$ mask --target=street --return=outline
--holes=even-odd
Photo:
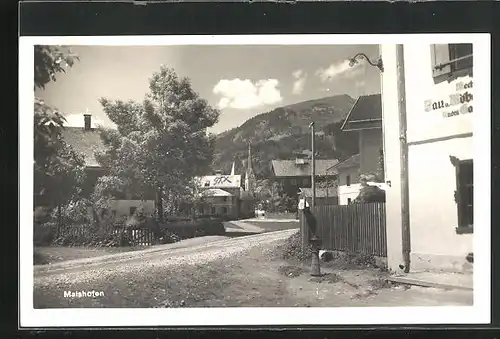
[[[164,245],[145,250],[57,263],[52,265],[36,266],[34,270],[34,308],[86,307],[209,307],[232,306],[247,307],[294,306],[306,307],[323,306],[389,306],[472,305],[472,292],[413,287],[408,289],[401,286],[386,287],[379,271],[375,269],[336,270],[328,267],[323,268],[324,277],[317,282],[310,277],[307,266],[282,260],[278,248],[295,230],[285,230],[232,238],[214,237],[210,239],[200,238],[186,245],[181,243]],[[83,292],[92,292],[94,297],[70,297]]]

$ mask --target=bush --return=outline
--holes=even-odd
[[[302,241],[300,232],[297,232],[286,239],[285,244],[280,248],[281,252],[282,259],[292,259],[300,261],[305,261],[311,259],[311,246],[309,245],[304,249],[302,249]]]
[[[34,223],[33,234],[33,241],[35,246],[45,246],[50,244],[53,240],[55,236],[56,231],[56,227],[54,223],[43,223],[45,224]]]

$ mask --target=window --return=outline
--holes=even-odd
[[[227,196],[223,196],[222,199],[223,202],[227,202],[228,201],[228,197]]]
[[[450,157],[455,168],[456,176],[456,182],[455,201],[457,205],[458,222],[458,226],[456,229],[457,233],[461,234],[473,232],[473,160],[460,160],[454,157]]]
[[[210,181],[206,181],[204,184],[205,187],[209,187],[210,185]]]
[[[130,207],[129,210],[129,214],[130,216],[134,215],[135,211],[136,213],[137,207]]]
[[[112,210],[112,218],[115,219],[117,214],[117,211],[116,210]]]
[[[216,214],[216,209],[217,208],[213,207],[211,209],[211,214],[214,215]]]
[[[346,185],[349,186],[351,185],[351,179],[350,175],[347,175],[346,178]]]
[[[348,204],[351,204],[352,199],[350,198],[348,198],[347,201]]]
[[[297,185],[297,180],[296,179],[292,179],[291,182],[292,185]]]
[[[309,180],[310,179],[307,178],[303,179],[303,185],[307,185],[305,186],[309,185]]]
[[[455,76],[462,76],[468,74],[472,75],[473,61],[473,48],[472,44],[435,44],[431,46],[432,68],[432,72],[435,83],[437,83],[451,79]]]
[[[221,209],[221,213],[223,214],[227,214],[227,208],[226,207],[222,207]]]

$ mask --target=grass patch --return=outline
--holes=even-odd
[[[302,262],[309,260],[311,257],[311,247],[307,246],[304,250],[302,247],[302,241],[301,237],[300,232],[297,232],[292,235],[286,239],[284,245],[278,246],[278,250],[281,254],[281,258],[287,260],[291,260],[289,259],[296,260]]]
[[[328,283],[332,284],[340,282],[344,282],[344,279],[339,275],[335,273],[325,273],[318,277],[313,277],[309,279],[310,282],[323,283]]]
[[[285,266],[281,266],[278,268],[278,272],[283,275],[292,278],[297,277],[303,274],[304,273],[304,269],[300,267],[296,266],[284,265]]]

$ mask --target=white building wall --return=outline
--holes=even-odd
[[[349,186],[346,185],[338,186],[337,191],[338,193],[339,205],[348,205],[349,203],[349,198],[352,201],[357,198],[360,192],[361,188],[361,184],[353,184]],[[381,189],[386,190],[386,184],[382,183],[370,182],[368,182],[368,185],[375,186],[379,187]]]
[[[116,216],[117,218],[130,215],[130,207],[136,207],[137,209],[142,208],[143,212],[148,215],[154,214],[155,210],[155,205],[153,200],[148,200],[144,201],[140,200],[113,200],[110,205],[109,211],[116,211]]]
[[[457,223],[457,207],[453,197],[456,186],[455,169],[449,159],[450,155],[463,159],[473,159],[473,138],[466,133],[473,133],[473,113],[444,117],[442,112],[451,108],[426,111],[425,106],[426,101],[448,100],[449,95],[457,92],[457,83],[470,83],[471,77],[463,77],[452,81],[433,84],[430,44],[406,44],[404,48],[407,122],[407,130],[409,173],[411,257],[411,270],[438,269],[460,271],[469,266],[465,259],[466,255],[473,250],[472,234],[457,234],[455,230]],[[382,94],[386,157],[386,180],[391,182],[391,187],[387,190],[386,201],[388,248],[388,262],[391,269],[399,271],[399,265],[402,261],[401,232],[401,210],[400,175],[398,98],[396,70],[396,45],[382,45],[381,50],[385,68],[382,81]],[[466,91],[459,89],[459,94]]]

